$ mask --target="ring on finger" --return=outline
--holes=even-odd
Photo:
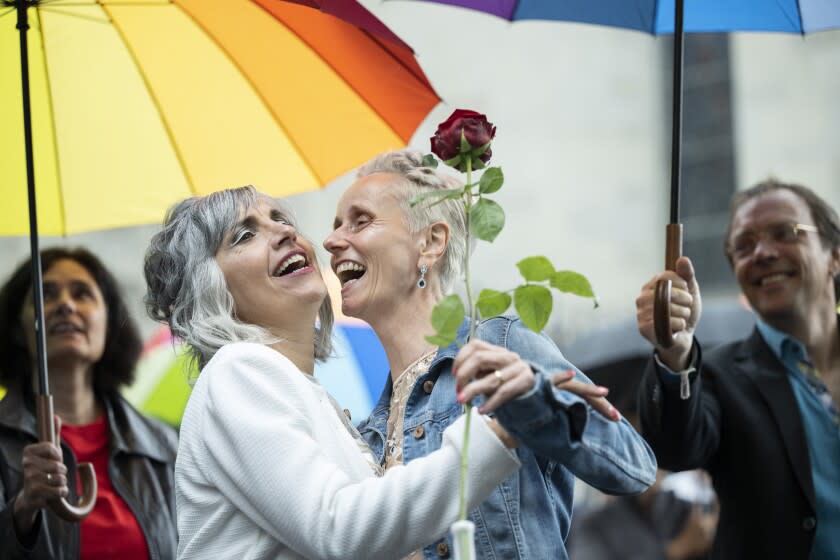
[[[47,473],[46,476],[47,481],[51,484],[53,480],[53,476],[52,473]]]
[[[498,381],[499,381],[499,385],[503,384],[505,380],[502,374],[499,370],[495,370],[493,374]]]

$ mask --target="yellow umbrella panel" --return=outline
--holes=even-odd
[[[49,0],[29,8],[29,59],[36,187],[40,234],[59,235],[158,222],[169,205],[187,196],[249,183],[278,196],[316,189],[379,152],[404,146],[413,131],[439,99],[405,47],[387,45],[364,30],[307,7],[281,2],[241,0],[109,1]],[[15,17],[0,7],[0,190],[2,197],[0,235],[25,235],[28,231],[19,48]]]

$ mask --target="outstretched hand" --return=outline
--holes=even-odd
[[[553,375],[552,382],[557,389],[568,391],[582,398],[596,411],[609,420],[618,422],[621,418],[620,414],[605,397],[608,393],[608,388],[596,385],[575,379],[575,372],[572,370]]]
[[[464,346],[455,357],[452,370],[456,380],[458,403],[468,402],[478,395],[483,395],[487,398],[478,411],[484,414],[492,412],[505,403],[529,392],[535,386],[536,378],[530,366],[516,353],[480,340],[473,340]]]
[[[663,363],[674,371],[680,371],[687,367],[695,330],[701,314],[701,298],[692,263],[688,257],[681,257],[676,264],[676,271],[665,271],[656,275],[642,287],[641,293],[636,300],[637,324],[640,333],[655,346],[658,354]],[[659,280],[671,280],[672,284],[670,306],[670,326],[674,336],[674,344],[666,349],[657,344],[654,329],[654,305],[656,285]]]

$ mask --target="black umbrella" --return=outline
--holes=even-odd
[[[42,268],[40,256],[35,193],[29,82],[27,31],[29,27],[27,16],[28,0],[13,0],[17,13],[17,27],[20,39],[21,73],[23,96],[23,108],[26,160],[32,277],[33,281],[32,291],[35,308],[35,320],[38,372],[38,393],[36,397],[37,428],[40,441],[58,445],[57,435],[54,428],[54,411],[53,398],[49,391],[44,323]],[[74,504],[63,498],[52,503],[51,507],[58,516],[69,521],[79,521],[91,512],[95,504],[97,492],[97,483],[94,469],[92,463],[80,463],[78,467],[81,483],[78,502]]]

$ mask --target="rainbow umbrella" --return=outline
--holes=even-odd
[[[336,320],[333,336],[333,356],[325,362],[316,363],[314,375],[344,409],[349,411],[353,420],[358,422],[367,417],[381,394],[389,369],[384,349],[370,326],[360,320],[344,316],[340,308],[340,284],[333,273],[325,271],[325,279],[330,295]],[[199,373],[186,354],[184,344],[174,337],[167,326],[163,325],[154,331],[146,343],[135,373],[135,383],[122,392],[126,399],[139,409],[174,426],[179,426],[190,392],[188,381]]]
[[[351,415],[357,422],[369,415],[382,390],[389,367],[383,349],[372,329],[360,321],[340,319],[334,331],[334,356],[325,362],[316,364],[315,377]],[[123,396],[140,410],[176,427],[180,425],[181,418],[190,394],[189,380],[199,373],[185,352],[185,346],[173,336],[166,325],[158,328],[146,343],[136,371],[135,382],[123,391]]]
[[[272,0],[1,0],[0,23],[0,149],[5,156],[0,178],[3,205],[0,235],[24,235],[28,229],[31,245],[36,325],[43,324],[39,234],[64,234],[157,222],[174,201],[227,186],[252,183],[277,196],[316,188],[379,151],[403,145],[437,98],[407,48],[355,0],[346,0],[342,13],[353,17],[360,27],[306,7]],[[37,408],[40,441],[57,442],[52,423],[53,407],[48,381],[44,332],[36,329],[38,373]],[[78,464],[83,490],[78,506],[62,499],[51,506],[62,518],[76,522],[92,511],[97,484],[91,463]]]
[[[58,235],[160,222],[167,207],[186,196],[249,183],[276,196],[314,190],[383,150],[404,147],[421,121],[439,100],[408,47],[357,2],[345,0],[335,13],[353,24],[303,5],[275,0],[0,0],[0,154],[0,190],[4,203],[0,215],[0,235],[25,235],[28,231],[21,60],[14,5],[25,5],[30,29],[27,34],[35,181],[40,235]]]

